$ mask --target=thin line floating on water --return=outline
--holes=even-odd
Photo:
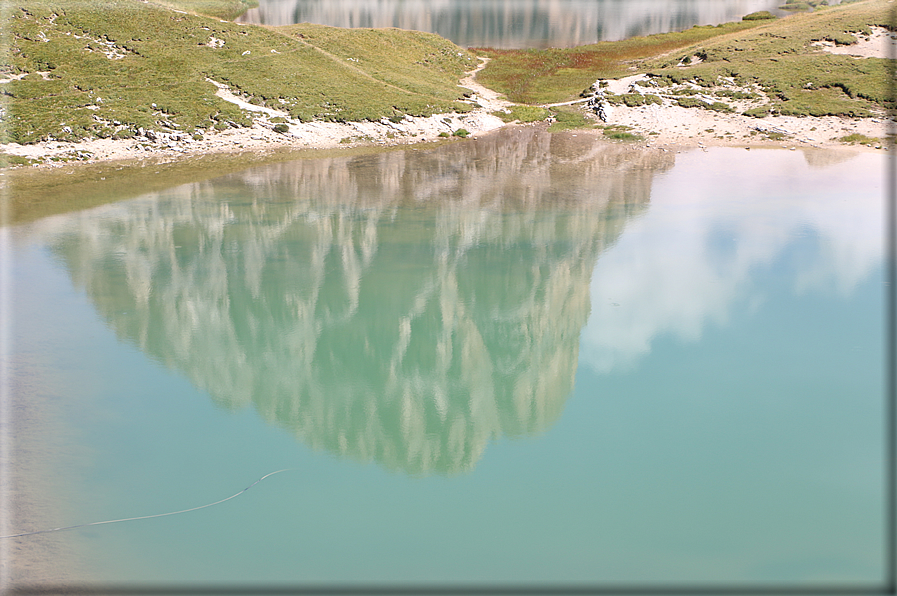
[[[283,472],[296,470],[299,468],[288,468],[279,470],[266,474],[242,490],[230,496],[215,502],[187,509],[177,511],[158,514],[94,522],[41,530],[10,535],[0,536],[0,539],[16,538],[40,534],[70,530],[86,527],[132,521],[155,518],[170,516],[199,510],[217,505],[238,497],[269,477]]]

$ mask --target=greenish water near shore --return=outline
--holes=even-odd
[[[85,582],[177,585],[417,582],[588,582],[773,584],[795,586],[879,582],[884,571],[884,318],[882,257],[883,163],[878,155],[723,149],[672,154],[522,127],[480,140],[428,149],[273,164],[10,228],[15,350],[56,390],[55,404],[68,412],[57,499],[68,506],[40,520],[54,526],[172,511],[218,501],[279,468],[298,468],[267,479],[236,499],[191,514],[76,530],[53,538],[80,558]],[[17,519],[15,530],[30,530],[34,520]]]

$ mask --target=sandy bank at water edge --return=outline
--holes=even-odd
[[[669,148],[696,148],[716,146],[755,147],[817,148],[834,149],[848,147],[852,150],[889,151],[885,138],[897,129],[897,122],[883,115],[874,118],[769,116],[758,118],[697,108],[653,104],[636,107],[614,106],[605,124],[626,127],[628,132],[642,136],[647,146]],[[855,134],[880,141],[869,145],[846,144],[838,139]],[[600,129],[596,134],[604,134]]]
[[[218,88],[216,95],[253,113],[254,121],[252,127],[206,132],[200,141],[185,133],[158,133],[132,139],[94,139],[77,142],[48,141],[29,145],[8,144],[0,146],[1,153],[37,160],[54,160],[35,165],[39,167],[52,167],[73,161],[91,162],[129,160],[154,157],[167,159],[216,153],[262,153],[288,149],[330,149],[363,146],[393,146],[438,141],[462,129],[474,136],[496,130],[506,124],[492,113],[512,104],[475,81],[475,76],[489,61],[484,58],[480,65],[459,82],[459,86],[473,92],[468,101],[476,107],[471,112],[438,114],[427,117],[406,116],[401,122],[392,122],[384,118],[378,122],[302,122],[290,119],[287,113],[253,105],[232,94],[226,86],[212,81]],[[274,125],[267,119],[279,117],[289,121],[288,131],[282,133],[273,131]]]
[[[56,167],[65,163],[121,161],[149,158],[160,158],[167,161],[181,157],[230,153],[262,154],[289,149],[331,149],[364,146],[398,146],[438,141],[464,128],[474,138],[508,125],[492,113],[513,105],[476,81],[474,75],[487,64],[485,60],[460,81],[460,86],[473,92],[469,100],[476,108],[465,114],[452,113],[421,117],[406,117],[397,123],[384,119],[379,122],[290,122],[286,133],[275,132],[268,118],[287,115],[247,103],[219,84],[218,96],[253,112],[256,117],[251,127],[209,132],[198,141],[183,133],[162,133],[131,139],[93,139],[75,143],[50,141],[30,145],[0,144],[0,153],[36,160],[35,167]],[[758,146],[809,147],[833,149],[847,147],[853,150],[888,151],[884,142],[869,146],[844,144],[837,139],[854,133],[881,140],[896,128],[895,121],[883,115],[874,118],[812,117],[773,116],[757,118],[696,108],[685,108],[667,103],[635,107],[615,106],[604,124],[586,106],[580,106],[596,125],[610,124],[628,127],[630,132],[644,137],[639,143],[649,147],[673,149],[718,146]],[[624,93],[633,84],[645,79],[643,74],[609,82],[613,92]],[[603,129],[584,129],[581,133],[603,135]]]

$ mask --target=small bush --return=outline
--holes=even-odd
[[[760,118],[767,117],[770,113],[769,107],[755,107],[744,111],[743,115],[751,117]]]
[[[604,100],[608,103],[612,105],[619,105],[623,104],[623,100],[621,95],[617,95],[612,93],[609,93],[604,96]]]
[[[556,121],[549,126],[548,132],[556,132],[564,130],[585,128],[590,126],[594,123],[586,118],[583,114],[577,111],[558,110],[555,114]]]
[[[851,34],[846,32],[837,32],[826,35],[825,40],[830,41],[839,46],[845,46],[852,45],[857,43],[857,38]]]
[[[720,97],[726,97],[734,99],[757,99],[759,96],[755,93],[739,91],[727,89],[716,91],[713,94]]]
[[[0,168],[6,168],[11,166],[24,165],[31,165],[37,161],[30,158],[13,155],[0,154]]]
[[[286,133],[289,131],[289,127],[287,124],[283,123],[279,123],[279,124],[274,125],[273,130],[278,133]]]
[[[443,131],[438,134],[439,137],[447,138],[450,137],[449,133]]]
[[[705,102],[695,98],[689,97],[683,97],[676,100],[678,106],[688,108],[707,107],[707,104]]]
[[[742,18],[743,21],[764,20],[777,18],[773,14],[768,11],[757,11],[744,16]]]
[[[112,138],[117,140],[134,138],[136,135],[135,131],[131,129],[123,129],[116,132],[112,135]]]
[[[468,137],[470,134],[470,132],[463,128],[459,128],[461,129],[458,129],[453,132],[453,136],[464,138]]]
[[[604,129],[604,135],[610,139],[632,141],[642,140],[644,138],[639,135],[620,130]]]
[[[636,93],[628,93],[621,96],[620,97],[625,105],[629,107],[634,107],[649,104],[662,104],[662,100],[659,96],[651,94],[646,94],[644,95]]]
[[[869,137],[859,133],[854,133],[838,138],[837,140],[842,143],[846,144],[850,144],[873,145],[880,144],[880,139],[872,137]]]

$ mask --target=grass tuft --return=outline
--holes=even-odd
[[[768,20],[777,18],[773,14],[768,11],[757,11],[744,16],[742,20],[746,21],[761,20]]]
[[[511,122],[518,121],[522,123],[529,123],[543,120],[549,117],[550,113],[547,109],[534,106],[529,106],[515,105],[510,107],[505,111],[500,110],[492,113],[506,122]]]
[[[843,144],[859,144],[872,146],[881,144],[881,140],[879,138],[871,137],[858,133],[854,133],[836,139]]]
[[[588,119],[579,111],[572,108],[555,108],[553,115],[555,120],[548,128],[548,132],[557,132],[565,130],[581,129],[586,128],[593,128],[595,124],[592,120]]]

